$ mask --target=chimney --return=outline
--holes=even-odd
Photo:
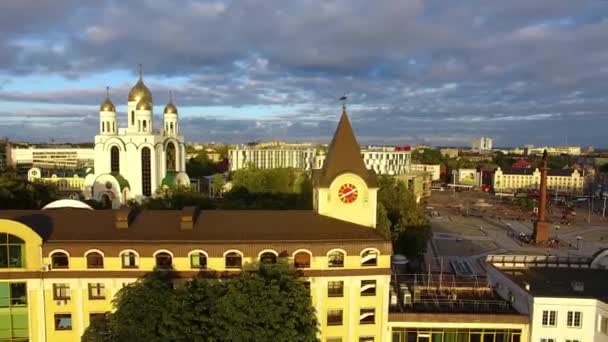
[[[199,212],[198,208],[193,206],[188,206],[190,207],[185,207],[181,210],[180,215],[180,229],[183,230],[192,230],[194,227],[194,225],[198,216]]]
[[[129,225],[129,219],[131,215],[131,209],[128,207],[125,207],[115,210],[115,225],[116,229],[127,229]]]

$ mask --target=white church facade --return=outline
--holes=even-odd
[[[186,166],[186,154],[183,136],[179,135],[178,111],[171,97],[163,112],[163,124],[161,129],[155,129],[153,122],[153,99],[150,91],[143,81],[140,70],[139,80],[129,92],[127,106],[127,127],[118,127],[116,108],[108,94],[100,107],[99,120],[99,134],[95,136],[94,155],[94,174],[88,175],[85,179],[84,193],[85,197],[112,204],[112,207],[117,207],[131,200],[140,200],[154,195],[160,187],[189,186],[190,182],[185,170]]]

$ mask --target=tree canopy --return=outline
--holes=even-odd
[[[198,278],[187,280],[174,278],[173,271],[155,271],[120,290],[113,301],[116,311],[107,314],[104,320],[97,321],[88,328],[82,337],[82,342],[139,341],[151,342],[164,341],[317,341],[318,324],[308,288],[295,269],[285,264],[258,264],[232,278],[222,280]]]
[[[402,254],[412,257],[416,257],[425,252],[427,243],[431,233],[430,226],[423,209],[416,201],[412,191],[407,189],[406,185],[401,181],[389,176],[379,176],[379,182],[380,188],[378,192],[377,228],[383,234],[390,237],[393,242],[395,253]]]
[[[40,181],[35,181],[31,182],[27,180],[10,173],[2,173],[0,176],[0,208],[5,209],[39,209],[51,202],[61,198],[57,187],[53,184]]]

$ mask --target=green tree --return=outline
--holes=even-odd
[[[203,150],[194,158],[188,160],[186,164],[186,171],[189,176],[193,178],[200,178],[211,175],[216,173],[216,164],[208,158],[205,151]]]
[[[388,217],[388,214],[386,209],[382,203],[378,203],[377,210],[376,230],[387,240],[391,240],[391,230],[392,224]]]
[[[296,270],[286,264],[261,264],[253,266],[236,277],[222,280],[198,278],[190,280],[178,280],[173,278],[173,271],[156,271],[119,291],[114,301],[115,312],[107,315],[105,322],[99,322],[88,328],[81,340],[88,342],[125,341],[139,342],[174,341],[317,341],[318,324],[309,292]]]
[[[51,202],[61,198],[59,191],[55,184],[43,182],[38,180],[31,182],[25,179],[20,178],[13,174],[8,173],[0,175],[0,208],[7,209],[39,209]]]
[[[411,190],[408,190],[403,182],[389,176],[380,176],[379,181],[377,220],[377,227],[382,229],[381,233],[385,234],[384,230],[387,225],[389,226],[390,236],[393,242],[393,247],[396,252],[411,257],[416,257],[425,252],[427,243],[431,233],[430,225],[425,215],[423,208],[416,202],[415,197]]]
[[[224,189],[225,183],[223,175],[218,173],[213,176],[210,186],[211,188],[211,192],[213,197],[221,197]]]

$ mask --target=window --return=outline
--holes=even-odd
[[[266,264],[275,264],[277,261],[277,255],[271,252],[265,252],[261,254],[260,258],[260,262]]]
[[[142,187],[142,191],[144,196],[151,196],[151,153],[149,147],[144,147],[141,151],[141,159]]]
[[[119,174],[120,172],[120,165],[119,158],[120,154],[119,149],[117,146],[112,146],[110,150],[111,166],[111,173],[114,174]]]
[[[171,142],[170,141],[167,145],[166,152],[166,170],[169,171],[175,171],[176,169],[176,152],[175,145]]]
[[[225,267],[228,269],[240,269],[242,266],[242,258],[240,254],[236,252],[231,252],[225,255]]]
[[[568,311],[567,314],[567,326],[570,327],[579,327],[579,329],[582,325],[581,319],[582,313],[577,311]]]
[[[21,239],[16,236],[10,234],[4,233],[0,233],[0,268],[21,268],[25,267],[25,242]]]
[[[328,297],[343,297],[343,281],[329,281],[328,284]]]
[[[70,288],[69,284],[65,283],[55,283],[57,284],[53,284],[53,299],[56,300],[69,300],[70,298]]]
[[[26,341],[29,335],[28,330],[27,288],[25,283],[18,283],[0,282],[0,340],[17,341]]]
[[[207,257],[204,253],[200,252],[195,252],[190,255],[190,260],[191,268],[198,269],[205,269],[207,266]]]
[[[102,283],[89,283],[88,286],[88,295],[90,300],[94,300],[105,299],[105,285]]]
[[[155,259],[156,267],[160,269],[168,269],[172,268],[172,257],[169,253],[165,252],[160,252],[155,255]]]
[[[338,251],[334,251],[328,254],[328,261],[329,267],[344,267],[344,254]]]
[[[91,325],[95,323],[96,322],[103,322],[106,318],[106,313],[90,313],[89,316],[89,324]]]
[[[329,309],[327,312],[327,325],[342,325],[343,315],[343,310],[341,309]]]
[[[364,266],[377,266],[377,262],[378,254],[376,251],[372,250],[367,250],[362,253],[361,258],[361,265]]]
[[[143,120],[142,124],[143,128],[144,133],[146,130],[147,132],[147,120]]]
[[[373,308],[363,308],[361,309],[360,310],[360,324],[374,324],[375,322],[375,309]]]
[[[600,325],[600,331],[605,334],[608,335],[608,317],[601,316]]]
[[[134,111],[132,111],[131,114],[131,125],[134,125],[135,123]]]
[[[555,339],[553,338],[541,338],[541,342],[555,342]]]
[[[71,314],[55,314],[54,316],[55,326],[55,330],[72,330],[72,321]]]
[[[576,339],[567,339],[564,341],[569,342],[580,342],[580,340]]]
[[[374,342],[374,337],[366,336],[365,337],[361,337],[359,338],[359,342]]]
[[[362,280],[361,283],[360,295],[363,296],[375,296],[376,294],[376,280]]]
[[[557,313],[556,311],[552,311],[544,310],[542,313],[542,325],[545,326],[556,326],[556,319]]]
[[[310,254],[304,251],[300,251],[294,255],[294,267],[299,268],[309,268],[310,266],[311,259]]]
[[[340,337],[331,337],[326,339],[326,342],[342,342],[342,338]]]
[[[86,258],[87,262],[87,268],[92,269],[97,269],[102,268],[104,267],[104,263],[103,256],[98,252],[92,252],[87,254]]]
[[[127,251],[129,252],[123,252],[121,255],[122,268],[137,268],[137,255],[133,252],[131,251]]]
[[[69,266],[69,258],[67,254],[63,252],[56,252],[51,255],[51,265],[53,269],[67,269]]]

